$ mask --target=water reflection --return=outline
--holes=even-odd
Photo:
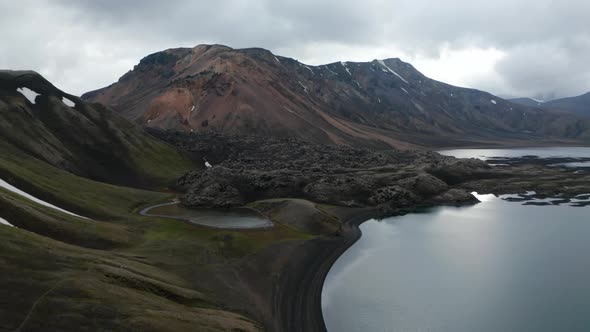
[[[265,228],[272,227],[273,223],[256,212],[247,208],[224,210],[196,209],[189,209],[184,207],[177,202],[171,202],[146,208],[139,213],[143,215],[185,220],[198,225],[215,228],[238,229],[246,229]]]
[[[552,157],[559,158],[575,158],[590,157],[590,148],[586,147],[546,147],[544,148],[526,148],[504,149],[464,149],[444,150],[438,151],[439,153],[460,158],[477,158],[487,160],[496,157],[511,157],[534,156],[541,158],[548,158]]]
[[[338,260],[328,276],[322,299],[325,319],[329,331],[586,331],[590,323],[590,260],[588,256],[590,227],[586,209],[563,206],[536,207],[507,202],[489,195],[479,196],[482,203],[472,207],[461,208],[445,207],[432,209],[428,213],[414,214],[379,221],[371,220],[362,225],[363,237]]]

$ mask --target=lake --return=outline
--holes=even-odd
[[[255,211],[248,208],[219,210],[205,209],[191,209],[184,207],[177,201],[173,202],[160,204],[146,208],[140,211],[141,215],[183,220],[191,223],[197,225],[214,228],[231,229],[261,229],[273,227],[272,222]]]
[[[444,150],[438,151],[440,154],[452,156],[459,158],[476,158],[484,160],[488,160],[495,157],[512,157],[533,156],[537,156],[540,158],[547,158],[551,157],[560,158],[590,158],[590,148],[586,147],[544,147],[542,148],[526,148],[504,149],[462,149]]]
[[[441,207],[404,216],[365,222],[361,227],[363,234],[360,240],[337,261],[328,274],[322,294],[322,307],[328,331],[480,331],[484,332],[533,331],[588,331],[590,324],[590,220],[587,208],[566,206],[531,206],[516,202],[509,202],[490,195],[479,196],[483,203],[470,207]],[[482,157],[533,155],[544,156],[585,157],[590,155],[589,148],[545,148],[539,149],[487,150],[460,150],[463,157]]]

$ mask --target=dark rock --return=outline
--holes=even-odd
[[[553,204],[550,202],[539,202],[529,201],[522,204],[524,205],[541,206],[549,206]]]
[[[216,166],[206,170],[189,172],[178,180],[176,187],[187,192],[183,201],[185,205],[198,207],[238,205],[260,199],[286,197],[307,199],[317,202],[347,206],[381,206],[387,209],[406,207],[428,202],[428,198],[447,192],[450,188],[444,181],[422,170],[452,163],[455,158],[443,156],[432,152],[406,151],[379,151],[341,146],[331,146],[306,143],[295,139],[287,139],[229,136],[214,134],[199,134],[185,135],[169,132],[166,137],[178,146],[211,161]]]
[[[507,197],[502,199],[509,202],[524,202],[532,200],[532,198],[528,197]]]
[[[464,190],[458,189],[451,189],[433,198],[432,201],[438,204],[462,205],[479,203],[479,200],[475,196],[468,192]]]
[[[368,199],[369,204],[374,205],[380,205],[386,203],[392,205],[403,207],[411,206],[412,205],[419,201],[419,197],[411,191],[405,188],[396,185],[386,187],[377,189],[372,196]]]
[[[223,135],[216,133],[197,133],[189,134],[153,131],[153,134],[201,158],[205,158],[215,166],[210,169],[190,172],[178,180],[177,188],[188,192],[184,202],[188,206],[235,205],[268,198],[302,198],[321,203],[349,206],[378,207],[385,215],[410,211],[416,207],[446,204],[457,205],[476,203],[476,198],[469,192],[508,194],[536,191],[535,198],[552,197],[562,193],[561,200],[590,192],[590,177],[583,174],[572,174],[538,164],[538,159],[524,158],[504,168],[493,168],[483,161],[474,159],[458,159],[433,152],[388,150],[380,151],[342,146],[313,144],[290,138]],[[530,200],[534,197],[507,198],[516,201]]]
[[[190,206],[195,206],[209,208],[225,208],[243,205],[245,203],[241,196],[239,191],[231,185],[219,183],[215,183],[204,187],[195,186],[191,187],[182,200],[182,204]]]
[[[420,174],[420,175],[407,179],[400,181],[400,186],[410,190],[419,195],[428,196],[436,195],[449,189],[446,183],[432,175],[428,174]]]
[[[429,173],[434,175],[449,184],[454,184],[464,182],[471,179],[477,179],[494,177],[498,176],[486,162],[478,159],[449,159],[443,160],[439,163],[435,164],[427,169]]]
[[[551,204],[555,205],[559,205],[564,204],[571,202],[571,200],[569,199],[560,199],[556,200],[553,200],[552,199]]]

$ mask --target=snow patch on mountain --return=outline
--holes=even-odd
[[[293,114],[297,114],[295,112],[286,106],[283,106],[284,109]]]
[[[46,202],[35,197],[13,186],[1,179],[0,180],[0,187],[4,188],[10,191],[26,198],[34,202],[47,207],[60,211],[67,214],[85,219],[89,219],[73,213]]]
[[[3,225],[14,227],[14,226],[4,219],[0,217],[0,224]]]
[[[36,97],[40,95],[40,94],[28,88],[24,87],[20,88],[18,88],[17,91],[23,95],[27,100],[33,104],[37,104],[35,102]]]
[[[384,61],[382,60],[377,60],[379,64],[383,66],[389,72],[393,74],[399,78],[406,83],[409,84],[409,82],[403,78],[403,77],[386,65]]]
[[[76,104],[71,100],[65,97],[62,97],[62,101],[66,106],[71,107],[76,107]]]
[[[340,62],[340,63],[345,69],[350,76],[352,76],[352,75],[345,62]]]
[[[298,81],[299,85],[303,88],[305,93],[308,93],[307,87],[300,81]]]
[[[337,75],[337,73],[333,71],[326,65],[324,67],[331,73],[335,75]]]

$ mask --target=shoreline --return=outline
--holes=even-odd
[[[575,147],[579,147],[586,148],[590,147],[590,144],[586,142],[567,142],[542,141],[533,143],[528,142],[516,143],[512,142],[507,144],[497,143],[499,144],[490,143],[486,144],[486,143],[470,145],[453,145],[438,147],[432,147],[426,150],[440,153],[440,151],[458,150],[479,149],[504,149],[508,150],[515,149],[523,149],[546,148]]]
[[[325,280],[333,265],[341,255],[359,240],[362,235],[359,226],[366,221],[379,216],[377,209],[367,208],[351,210],[347,208],[337,208],[334,212],[343,222],[342,230],[338,236],[323,236],[303,244],[301,248],[293,253],[286,268],[282,272],[272,296],[273,317],[272,328],[278,331],[298,331],[313,332],[327,331],[323,316],[321,301],[322,292]]]
[[[272,298],[273,310],[273,321],[272,330],[289,332],[293,331],[310,332],[326,332],[327,328],[324,320],[322,308],[322,292],[325,281],[330,270],[337,260],[361,238],[362,234],[360,227],[363,223],[371,219],[383,217],[375,208],[353,208],[335,207],[334,213],[342,220],[343,226],[339,235],[324,236],[306,243],[289,258],[289,263],[281,275],[277,286],[274,290]],[[401,210],[389,216],[391,217],[402,215],[419,210],[419,205],[412,209]]]

